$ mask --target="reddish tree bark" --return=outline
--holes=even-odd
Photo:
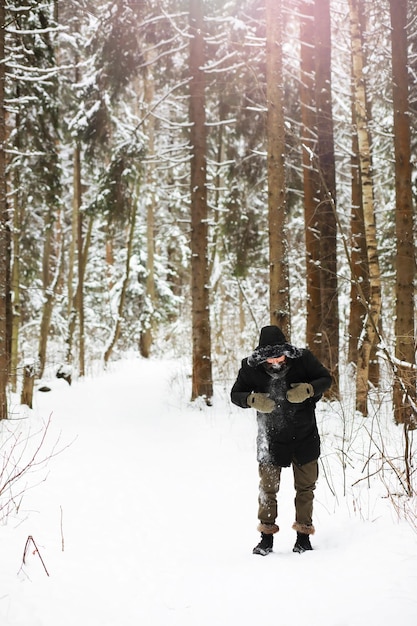
[[[191,251],[192,255],[191,268],[193,367],[192,372],[192,400],[202,396],[210,405],[213,392],[211,355],[211,337],[209,296],[208,229],[207,219],[208,215],[206,176],[206,155],[207,149],[205,107],[205,77],[203,68],[205,59],[204,42],[204,20],[201,0],[190,0],[190,102],[189,111],[191,127],[190,137],[191,149]]]
[[[394,385],[394,411],[396,423],[411,424],[414,428],[417,424],[417,417],[412,407],[416,402],[415,351],[414,292],[415,263],[412,190],[411,181],[411,138],[409,108],[409,87],[407,45],[407,0],[390,0],[390,7],[392,31],[392,67],[393,89],[395,167],[396,215],[396,315],[395,328],[396,344],[397,374]]]

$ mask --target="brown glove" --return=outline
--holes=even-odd
[[[301,403],[310,397],[314,397],[314,391],[313,386],[309,383],[293,383],[289,386],[291,387],[287,392],[286,396],[288,401],[291,403]]]
[[[247,402],[248,406],[254,408],[258,411],[264,413],[271,413],[275,407],[275,403],[267,394],[263,393],[251,393],[247,398]]]

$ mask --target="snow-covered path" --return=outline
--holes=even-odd
[[[52,413],[51,441],[59,437],[59,446],[66,448],[48,464],[46,480],[25,495],[18,516],[0,528],[0,626],[138,626],[242,626],[265,623],[300,626],[379,626],[393,622],[414,625],[417,619],[417,536],[405,522],[397,523],[388,503],[366,493],[366,512],[353,507],[348,497],[335,499],[322,476],[316,495],[314,552],[301,555],[292,554],[293,493],[290,469],[284,472],[280,501],[280,531],[273,553],[265,558],[250,554],[256,540],[257,479],[254,413],[231,407],[226,389],[217,389],[213,408],[189,405],[189,384],[181,364],[134,359],[115,365],[110,372],[69,386],[58,380],[50,394],[38,393],[34,413],[27,418],[38,424]],[[46,574],[37,555],[29,553],[26,566],[21,569],[23,551],[28,535],[34,538],[50,575]]]

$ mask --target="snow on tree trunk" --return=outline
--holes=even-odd
[[[74,148],[73,194],[71,224],[71,238],[69,250],[69,272],[67,281],[68,285],[68,295],[69,317],[67,341],[67,352],[66,356],[68,363],[72,364],[73,360],[73,351],[74,335],[77,317],[79,321],[79,376],[85,376],[85,353],[84,330],[84,310],[83,301],[84,297],[83,280],[83,264],[82,260],[83,252],[83,222],[81,212],[82,195],[81,174],[81,152],[79,142],[76,142]],[[77,258],[78,278],[75,294],[73,292],[73,281],[75,265],[75,258]]]
[[[363,57],[358,6],[358,0],[349,0],[352,48],[353,82],[353,91],[357,130],[359,153],[360,174],[361,178],[365,236],[369,271],[369,284],[370,290],[368,308],[358,350],[358,357],[356,387],[356,408],[364,415],[368,415],[368,394],[370,358],[373,344],[377,335],[381,308],[381,290],[380,271],[377,246],[375,217],[371,171],[371,163],[367,116],[366,98],[363,71]]]
[[[25,204],[22,200],[20,192],[16,191],[13,200],[13,216],[11,278],[12,313],[11,328],[11,347],[10,370],[10,377],[11,387],[13,392],[17,391],[19,352],[19,335],[21,320],[21,263],[20,259],[21,253],[21,239],[22,227],[25,215]],[[14,174],[14,185],[16,190],[20,190],[20,172],[17,170]],[[19,124],[17,115],[16,127]],[[17,138],[16,143],[20,143]]]
[[[357,133],[355,131],[352,135],[351,180],[351,208],[350,225],[351,277],[350,302],[349,331],[348,362],[356,364],[358,355],[358,346],[361,333],[364,324],[369,296],[369,276],[364,228],[363,208],[359,156],[359,149]],[[356,129],[356,120],[355,107],[352,105],[352,126]]]
[[[358,348],[361,334],[365,321],[370,292],[369,281],[369,271],[367,255],[364,223],[358,137],[357,132],[352,132],[352,141],[351,174],[352,180],[351,195],[351,281],[349,327],[348,362],[356,364],[358,356]],[[376,336],[371,352],[369,371],[369,382],[375,386],[379,386],[379,363],[376,350],[380,338]],[[364,39],[364,34],[366,30],[366,17],[363,4],[359,3],[358,8],[358,14],[360,35],[365,65],[368,61],[366,57],[367,50]],[[354,100],[352,96],[352,127],[356,129],[356,114]],[[371,104],[366,97],[367,119],[371,119]],[[369,143],[371,152],[372,138],[368,126]],[[353,65],[352,67],[352,80],[353,78]],[[370,156],[372,160],[372,151]]]
[[[121,333],[127,290],[130,278],[130,268],[133,249],[134,237],[136,225],[137,213],[137,204],[136,200],[137,196],[135,196],[130,202],[129,227],[126,245],[126,251],[125,272],[121,288],[114,328],[108,345],[104,353],[104,363],[108,362]]]
[[[302,3],[300,10],[300,71],[301,75],[300,90],[300,101],[301,113],[303,177],[306,256],[306,285],[307,295],[306,342],[308,347],[313,350],[321,343],[320,335],[321,313],[320,280],[320,240],[318,218],[316,212],[320,186],[317,169],[317,162],[314,157],[317,139],[316,100],[315,102],[315,60],[314,37],[314,17],[313,4],[307,0]]]
[[[94,220],[94,216],[90,214],[85,234],[83,214],[81,210],[82,200],[81,167],[81,158],[80,146],[78,141],[74,148],[73,200],[72,213],[72,238],[70,249],[74,250],[70,255],[70,262],[74,264],[76,255],[77,261],[77,286],[74,294],[72,289],[68,284],[68,299],[71,295],[69,320],[68,327],[66,360],[69,364],[73,364],[73,354],[74,336],[77,319],[79,324],[78,361],[79,365],[78,372],[81,377],[85,375],[85,326],[84,303],[84,282]]]
[[[7,389],[9,369],[7,343],[7,313],[8,279],[7,273],[8,257],[7,249],[8,245],[7,225],[8,221],[6,194],[6,171],[5,152],[2,148],[0,151],[0,420],[8,418],[7,401]],[[0,145],[4,146],[6,142],[6,133],[4,99],[5,65],[1,62],[0,67]],[[4,2],[0,0],[0,58],[4,60],[5,54],[4,38],[5,26],[5,9]]]

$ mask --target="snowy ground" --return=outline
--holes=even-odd
[[[36,393],[35,410],[13,415],[24,419],[11,421],[1,435],[3,455],[17,432],[33,433],[23,457],[36,447],[43,425],[52,414],[52,421],[43,449],[45,457],[55,446],[64,450],[23,480],[34,487],[19,498],[17,484],[14,505],[19,508],[0,527],[0,626],[174,626],[244,626],[262,623],[301,626],[378,626],[393,623],[417,624],[417,535],[413,526],[397,517],[379,475],[364,481],[369,440],[365,436],[369,423],[345,427],[338,411],[322,402],[319,417],[324,442],[321,477],[316,494],[314,551],[300,555],[292,553],[293,492],[290,469],[284,472],[280,499],[279,532],[272,555],[263,558],[250,553],[256,542],[257,472],[255,457],[255,414],[231,406],[228,397],[229,384],[217,389],[213,408],[189,404],[190,382],[181,363],[134,359],[114,365],[110,372],[75,383],[71,388],[62,381],[55,381],[51,393]],[[29,535],[40,549],[37,555],[31,542],[23,565],[23,552]],[[13,449],[13,458],[20,456],[18,443]],[[346,460],[345,472],[340,459]]]

